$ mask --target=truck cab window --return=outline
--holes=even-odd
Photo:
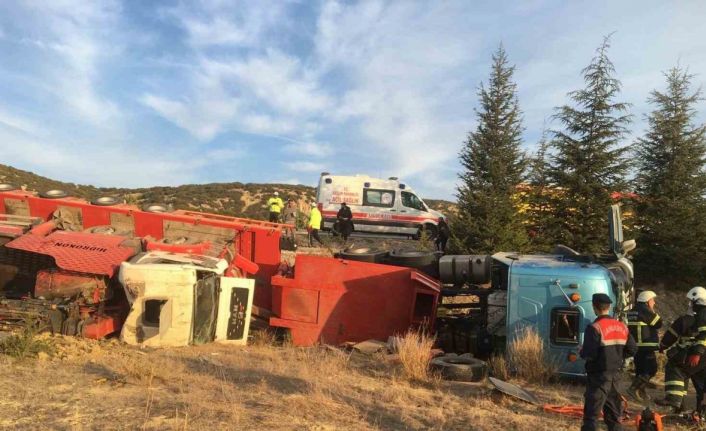
[[[425,206],[421,200],[415,195],[413,193],[402,191],[401,194],[402,205],[406,207],[416,209],[421,211],[425,211],[427,210]]]
[[[551,340],[553,344],[562,345],[577,345],[578,343],[580,313],[577,309],[563,308],[556,308],[552,310],[551,317]]]
[[[394,206],[394,202],[395,192],[391,190],[369,189],[365,189],[363,197],[363,204],[371,206],[385,207],[389,208]]]

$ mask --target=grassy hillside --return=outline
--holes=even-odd
[[[36,174],[0,164],[0,183],[10,183],[29,191],[44,191],[52,189],[61,189],[73,196],[89,199],[107,195],[119,197],[132,204],[161,203],[170,204],[179,209],[186,209],[258,219],[267,218],[266,200],[277,190],[283,199],[291,198],[297,201],[301,209],[306,207],[308,202],[315,197],[315,188],[302,185],[242,183],[237,182],[229,183],[193,184],[174,187],[155,187],[131,189],[125,188],[100,188],[88,185],[80,185],[53,180]],[[441,200],[425,200],[431,207],[445,213],[453,212],[455,204]]]

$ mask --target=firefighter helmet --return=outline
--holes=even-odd
[[[647,291],[643,291],[639,294],[637,298],[637,302],[647,303],[650,300],[656,297],[657,296],[655,292],[648,290]]]
[[[687,294],[687,298],[693,303],[700,305],[706,305],[706,290],[704,287],[699,286],[691,288]]]

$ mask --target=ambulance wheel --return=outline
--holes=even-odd
[[[41,198],[56,199],[68,197],[68,193],[62,190],[57,189],[54,189],[43,192],[39,194]]]
[[[487,375],[488,368],[486,362],[470,357],[451,355],[447,355],[432,359],[430,363],[431,369],[439,372],[443,378],[450,380],[460,381],[477,382],[483,380]]]
[[[342,259],[372,263],[381,263],[386,259],[389,253],[385,251],[378,250],[366,247],[358,248],[343,250],[335,256]]]
[[[111,206],[117,204],[121,202],[115,197],[109,196],[104,196],[95,199],[91,201],[92,206],[93,205],[100,206]]]

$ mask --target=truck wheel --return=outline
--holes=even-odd
[[[437,278],[438,276],[438,257],[435,252],[421,251],[414,251],[394,250],[390,252],[385,264],[413,268],[421,271],[430,276]]]
[[[117,204],[121,202],[115,197],[109,196],[103,196],[105,197],[100,197],[91,201],[92,206],[93,205],[100,206],[111,206]]]
[[[477,382],[483,380],[487,375],[487,364],[483,361],[471,357],[451,355],[446,355],[432,359],[430,364],[432,369],[438,371],[445,379],[459,381]]]
[[[52,199],[56,199],[68,197],[68,193],[62,190],[57,189],[54,189],[43,192],[40,192],[39,196],[43,198]]]
[[[343,259],[357,261],[373,263],[381,263],[389,256],[387,251],[378,250],[366,247],[359,248],[344,250],[338,253],[336,257]]]
[[[4,183],[0,184],[0,191],[12,191],[17,189],[18,188],[13,185],[8,183]]]

